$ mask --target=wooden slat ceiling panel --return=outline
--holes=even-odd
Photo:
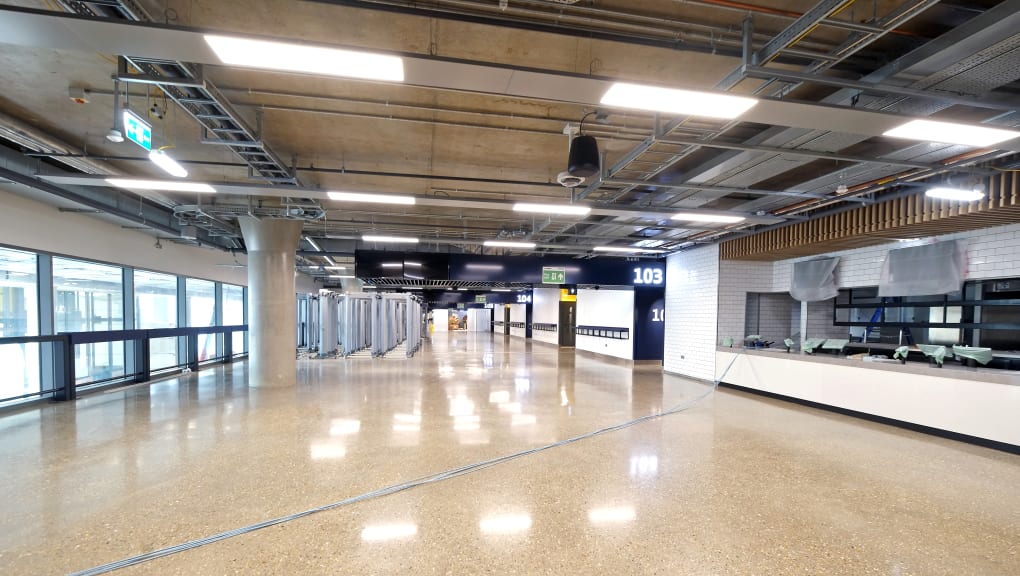
[[[722,260],[772,261],[820,254],[886,243],[896,239],[925,237],[979,229],[1020,222],[1020,173],[1010,172],[988,179],[985,183],[988,194],[980,201],[964,203],[932,199],[920,194],[865,206],[857,209],[803,222],[751,236],[723,242],[720,248]]]

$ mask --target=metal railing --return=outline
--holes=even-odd
[[[0,345],[35,344],[51,344],[50,349],[40,349],[41,369],[39,390],[16,396],[0,398],[0,404],[35,397],[50,397],[56,401],[67,401],[76,399],[78,387],[97,385],[97,380],[79,384],[76,377],[75,345],[117,342],[125,342],[125,355],[133,369],[130,373],[101,381],[106,382],[120,381],[126,384],[142,383],[151,380],[153,372],[150,358],[151,340],[161,338],[186,338],[186,362],[175,366],[197,371],[202,363],[209,364],[208,359],[201,359],[199,352],[199,336],[211,334],[222,335],[222,354],[214,359],[219,363],[232,363],[235,357],[231,335],[236,332],[247,332],[248,325],[122,330],[62,333],[55,335],[10,337],[0,338]],[[48,363],[53,372],[46,372]],[[161,367],[157,371],[165,371],[167,367]]]

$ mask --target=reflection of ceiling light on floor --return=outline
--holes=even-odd
[[[421,423],[421,415],[417,413],[413,414],[396,413],[394,416],[394,420],[398,422],[413,423]]]
[[[449,416],[454,416],[469,415],[474,413],[475,409],[475,405],[473,401],[463,396],[459,396],[451,399],[450,402]]]
[[[360,432],[360,420],[339,419],[335,419],[331,421],[330,434],[332,436],[336,436],[354,434]]]
[[[346,454],[346,450],[345,446],[331,443],[319,443],[317,444],[312,444],[310,448],[310,455],[312,460],[336,459],[343,458]]]
[[[490,392],[489,399],[489,403],[505,403],[510,401],[510,395],[509,391],[496,391]]]
[[[476,422],[463,422],[459,423],[455,423],[453,427],[454,431],[474,431],[480,429],[480,423]]]
[[[420,431],[420,425],[414,424],[407,424],[395,423],[392,428],[394,432],[416,432]]]
[[[531,382],[530,378],[515,378],[515,388],[518,393],[525,393],[530,391],[531,387]]]
[[[413,536],[417,534],[417,525],[410,523],[402,523],[400,524],[393,524],[366,526],[362,531],[361,536],[364,541],[382,541],[405,538]]]
[[[482,532],[496,534],[516,533],[526,531],[530,529],[532,522],[531,516],[526,514],[509,514],[507,515],[498,515],[486,517],[481,520],[479,526]]]
[[[588,514],[590,522],[594,524],[615,523],[619,523],[631,521],[635,519],[636,513],[633,506],[619,506],[613,507],[594,508],[590,510]]]
[[[536,415],[526,414],[512,414],[511,425],[513,426],[534,425],[537,421]]]

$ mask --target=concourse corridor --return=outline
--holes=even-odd
[[[722,388],[682,412],[396,494],[354,503],[116,571],[122,574],[1020,574],[1020,460],[1014,455]],[[244,363],[84,397],[73,404],[41,404],[0,415],[4,511],[0,525],[0,574],[54,574],[74,572],[328,504],[460,466],[539,447],[694,401],[712,386],[663,373],[658,365],[627,366],[501,334],[437,333],[413,359],[299,360],[296,388],[248,388]]]

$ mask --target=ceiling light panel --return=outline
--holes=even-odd
[[[660,112],[679,115],[686,115],[724,119],[732,119],[738,117],[757,103],[756,99],[717,93],[702,92],[623,83],[614,83],[602,98],[601,103],[608,106]]]
[[[205,40],[224,64],[281,71],[305,73],[373,80],[400,82],[404,80],[403,62],[400,57],[340,49],[212,35],[206,35]]]
[[[366,193],[331,191],[326,194],[330,199],[335,201],[358,202],[412,205],[416,204],[415,198],[411,196],[405,196],[374,194]]]
[[[498,241],[485,241],[483,246],[490,247],[517,248],[524,249],[533,249],[536,247],[536,243],[528,242]]]
[[[734,216],[699,213],[677,213],[670,218],[674,220],[693,222],[714,223],[737,223],[745,220],[744,216]]]
[[[139,189],[157,191],[208,193],[214,193],[217,191],[211,186],[204,183],[173,181],[147,180],[138,179],[108,178],[104,180],[111,185],[119,188],[130,189]]]
[[[948,200],[963,201],[970,202],[979,200],[984,197],[984,193],[980,191],[971,189],[959,189],[944,187],[937,187],[926,190],[925,195],[932,198]]]
[[[188,171],[184,168],[163,150],[159,149],[150,151],[149,158],[153,163],[172,176],[180,178],[184,178],[188,176]]]
[[[518,203],[514,205],[513,210],[521,212],[531,212],[564,215],[586,215],[591,211],[591,207],[575,205],[557,205],[524,203]]]
[[[419,243],[419,238],[391,236],[369,235],[364,235],[362,238],[363,241],[368,242],[391,243]]]
[[[909,139],[921,141],[982,147],[991,146],[1009,140],[1020,137],[1020,131],[1010,130],[986,126],[980,126],[930,120],[913,120],[885,132],[884,136]]]
[[[641,248],[639,247],[628,247],[606,246],[597,246],[592,248],[592,250],[605,252],[626,253],[642,253],[661,254],[667,252],[663,250]]]

